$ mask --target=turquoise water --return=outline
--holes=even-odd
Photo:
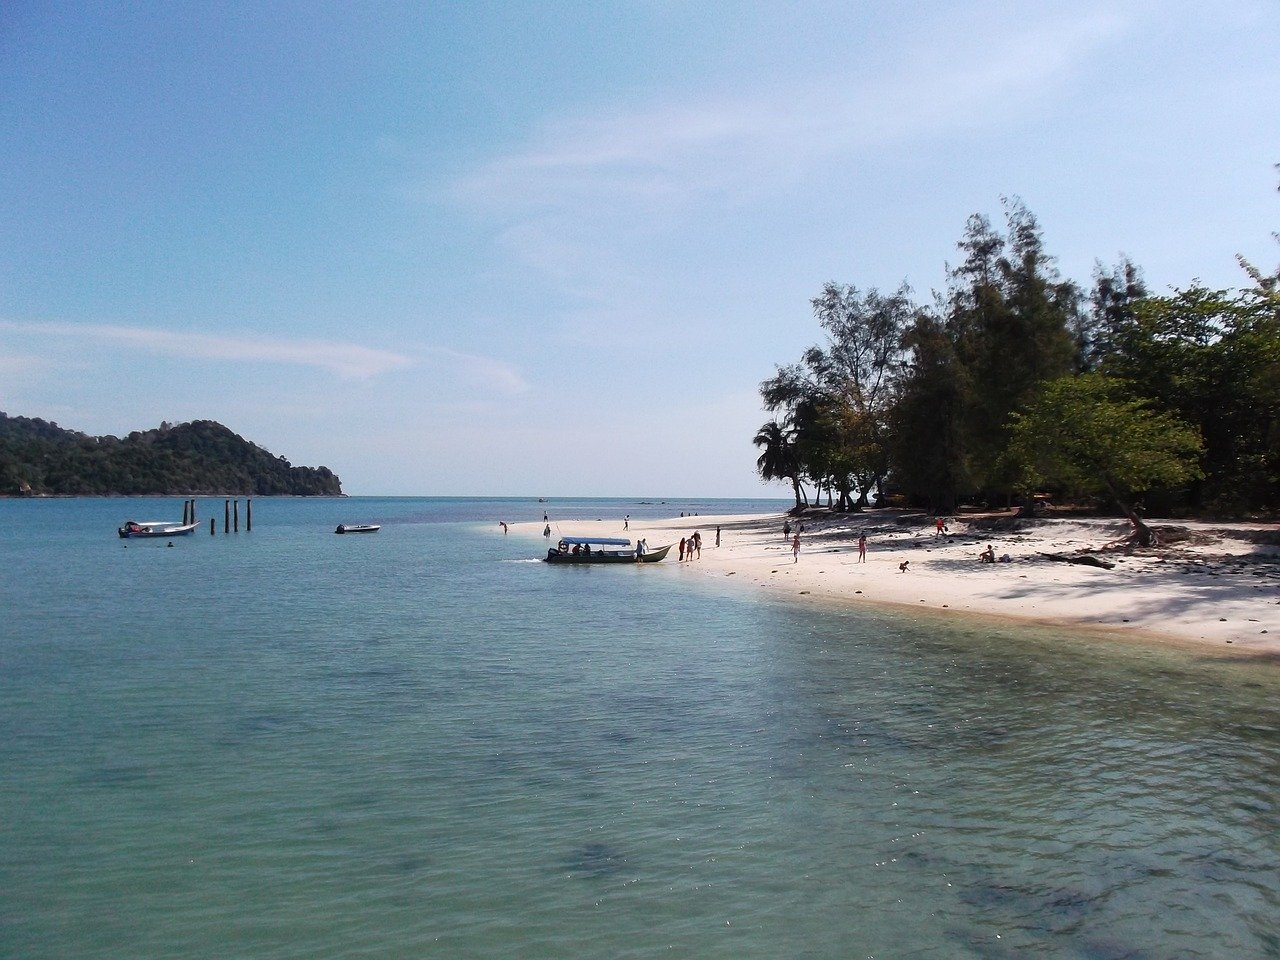
[[[367,500],[255,500],[253,533],[222,535],[222,501],[200,503],[220,531],[174,541],[119,541],[113,529],[127,518],[180,517],[180,501],[0,501],[0,956],[19,958],[701,957],[1280,958],[1280,669],[1034,633],[800,609],[683,575],[678,565],[568,569],[535,562],[545,544],[498,533],[495,520],[560,520],[560,532],[617,526],[617,517],[768,509],[748,502]],[[376,535],[334,537],[337,522],[384,522]]]

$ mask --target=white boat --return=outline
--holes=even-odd
[[[151,537],[170,537],[191,534],[199,525],[198,521],[187,524],[177,524],[167,521],[140,521],[128,520],[122,527],[118,528],[118,535],[122,538]]]
[[[623,538],[588,537],[562,537],[555,548],[549,550],[544,560],[549,563],[568,564],[647,563],[661,562],[672,545],[667,545],[639,553],[631,547],[631,540]],[[625,549],[606,549],[609,547],[621,547]]]
[[[360,533],[372,533],[380,530],[380,525],[374,524],[339,524],[335,530],[335,534]]]

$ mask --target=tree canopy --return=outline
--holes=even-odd
[[[1102,500],[1129,512],[1132,498],[1141,495],[1163,510],[1207,511],[1227,516],[1280,509],[1280,280],[1240,258],[1250,284],[1234,290],[1209,290],[1195,284],[1160,297],[1149,294],[1139,268],[1125,257],[1112,267],[1096,266],[1090,291],[1059,275],[1035,217],[1018,200],[1005,200],[1003,231],[979,213],[969,217],[957,246],[962,258],[929,304],[914,303],[905,284],[889,296],[829,281],[811,304],[825,339],[759,385],[765,408],[776,416],[759,435],[761,476],[791,481],[798,506],[808,498],[807,484],[842,508],[863,506],[872,491],[896,494],[927,510],[950,511],[963,502],[1010,504],[1034,488]]]
[[[289,461],[251,443],[217,422],[205,420],[131,433],[122,439],[111,436],[97,437],[59,427],[56,423],[0,413],[0,494],[19,495],[341,495],[340,479],[326,467],[294,467]]]

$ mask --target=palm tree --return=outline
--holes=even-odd
[[[753,440],[754,444],[764,449],[757,461],[757,469],[764,481],[779,480],[791,480],[797,508],[801,506],[798,459],[791,432],[775,420],[771,420],[760,427]]]

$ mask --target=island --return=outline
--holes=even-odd
[[[340,477],[327,467],[297,466],[242,437],[217,421],[200,420],[172,425],[164,421],[158,428],[130,433],[126,437],[92,436],[37,418],[0,414],[0,496],[274,495],[307,496],[342,496]]]

